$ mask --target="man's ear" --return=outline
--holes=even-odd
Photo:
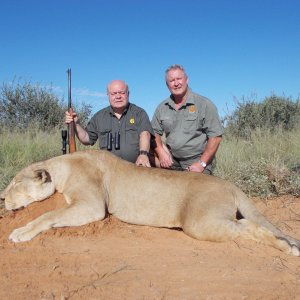
[[[49,182],[53,181],[51,180],[51,176],[50,174],[47,170],[43,169],[38,169],[40,170],[35,170],[34,173],[34,178],[39,181],[41,181],[41,183]]]

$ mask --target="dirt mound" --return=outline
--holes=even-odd
[[[241,239],[225,243],[217,243],[198,241],[186,236],[182,231],[134,225],[123,223],[112,217],[80,227],[52,229],[37,236],[30,242],[15,244],[8,241],[8,237],[12,230],[25,224],[45,212],[65,205],[60,195],[58,194],[41,203],[34,203],[27,208],[14,213],[0,213],[0,241],[0,278],[1,282],[0,299],[299,299],[300,291],[300,258],[289,256],[275,249],[254,242]],[[300,239],[300,198],[285,196],[265,201],[255,199],[258,208],[277,226],[290,235]]]

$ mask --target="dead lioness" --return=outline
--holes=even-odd
[[[24,207],[33,202],[43,200],[51,195],[56,191],[63,194],[68,206],[44,214],[23,227],[16,229],[10,234],[9,239],[14,242],[21,242],[30,240],[38,234],[52,227],[77,226],[104,219],[107,212],[128,223],[161,227],[173,227],[182,228],[186,234],[199,240],[222,241],[234,239],[240,236],[268,244],[285,252],[296,256],[300,256],[300,241],[284,234],[265,219],[241,190],[234,185],[228,182],[215,177],[191,172],[185,172],[139,167],[118,158],[106,151],[84,151],[57,157],[41,162],[32,164],[18,173],[1,195],[7,209],[12,210]],[[242,215],[242,219],[236,220],[237,214]]]

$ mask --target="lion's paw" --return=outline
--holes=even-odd
[[[10,235],[9,238],[12,242],[18,243],[19,242],[23,242],[31,240],[33,238],[34,234],[32,234],[30,229],[25,226],[24,227],[18,228],[14,230],[13,231]]]
[[[291,249],[292,255],[296,256],[300,256],[300,250],[296,245],[292,245]]]

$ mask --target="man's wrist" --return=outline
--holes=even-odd
[[[205,169],[207,165],[208,164],[200,159],[199,162],[201,166]]]
[[[158,156],[164,155],[166,152],[162,146],[160,147],[155,148],[155,152],[156,152]]]
[[[139,153],[139,155],[144,155],[149,156],[149,152],[145,150],[140,150]]]

